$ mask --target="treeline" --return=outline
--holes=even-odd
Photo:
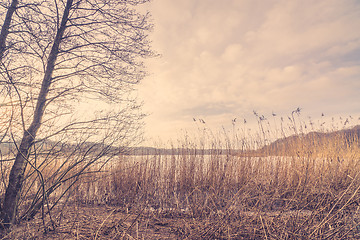
[[[352,148],[358,148],[360,140],[360,124],[354,127],[349,129],[345,129],[329,132],[312,132],[305,134],[298,134],[287,137],[282,138],[277,140],[270,144],[265,146],[259,150],[253,152],[259,154],[282,155],[293,155],[305,151],[309,153],[319,153],[326,149],[328,150],[332,148],[340,149],[342,150]]]

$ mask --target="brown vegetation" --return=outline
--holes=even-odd
[[[162,154],[137,156],[123,155],[109,163],[100,171],[83,175],[68,194],[64,201],[43,218],[40,213],[31,221],[14,228],[5,239],[17,238],[28,239],[40,238],[47,239],[61,238],[72,239],[354,239],[360,237],[359,191],[360,187],[359,145],[357,136],[344,140],[344,135],[334,132],[338,134],[324,134],[321,141],[288,141],[284,152],[277,152],[276,156],[271,154],[258,156],[226,154],[216,151],[209,155],[193,153],[206,148],[205,144],[201,145],[187,139],[173,154],[167,155]],[[218,140],[205,139],[215,149],[221,149]],[[312,137],[311,133],[297,138],[306,139]],[[249,141],[245,146],[254,146]],[[50,198],[49,205],[54,204]]]

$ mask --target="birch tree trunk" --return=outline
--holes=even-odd
[[[40,92],[38,96],[33,118],[32,122],[26,131],[25,129],[15,161],[10,173],[8,186],[6,190],[2,211],[2,219],[5,227],[11,226],[15,220],[17,206],[21,191],[30,148],[32,146],[38,130],[41,126],[41,122],[46,106],[47,99],[46,99],[51,83],[52,75],[57,57],[59,52],[59,47],[65,30],[73,0],[67,0],[66,6],[62,18],[61,24],[57,31],[48,59],[44,76],[42,83]]]
[[[18,0],[13,0],[11,3],[10,7],[8,9],[3,25],[1,29],[0,38],[0,61],[2,60],[4,53],[6,49],[6,39],[8,35],[11,22],[13,14],[14,13],[16,9],[18,4]]]

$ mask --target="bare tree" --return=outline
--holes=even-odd
[[[6,49],[6,39],[8,35],[11,23],[12,17],[16,9],[18,4],[18,0],[13,0],[7,10],[3,25],[2,26],[0,34],[0,60],[2,60],[4,53]]]
[[[15,147],[14,162],[10,172],[2,207],[1,216],[4,226],[9,226],[16,221],[21,198],[24,194],[24,182],[35,176],[41,184],[33,202],[24,215],[28,217],[33,215],[46,200],[62,183],[79,178],[95,161],[113,156],[119,152],[119,147],[127,145],[136,138],[142,116],[132,92],[133,88],[145,75],[143,64],[141,59],[152,55],[147,34],[153,26],[148,22],[149,14],[135,11],[135,6],[147,2],[146,0],[121,1],[117,0],[56,0],[52,1],[40,1],[29,4],[13,2],[8,8],[1,33],[4,33],[1,57],[1,82],[6,91],[2,91],[9,99],[11,111],[18,117],[12,124],[9,136],[13,141]],[[76,105],[86,99],[102,101],[107,109],[90,117],[74,116]],[[64,161],[55,173],[45,180],[44,176],[45,166],[50,166],[61,154]],[[40,150],[46,150],[47,154],[43,154],[39,161]],[[33,171],[26,171],[29,164]]]

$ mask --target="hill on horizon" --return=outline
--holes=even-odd
[[[329,151],[334,149],[341,150],[359,148],[360,144],[360,124],[348,129],[337,130],[330,132],[319,132],[315,131],[304,134],[297,134],[287,137],[281,138],[259,149],[256,153],[260,154],[277,155],[293,155],[302,152],[306,151],[310,153],[319,153],[325,150]]]

